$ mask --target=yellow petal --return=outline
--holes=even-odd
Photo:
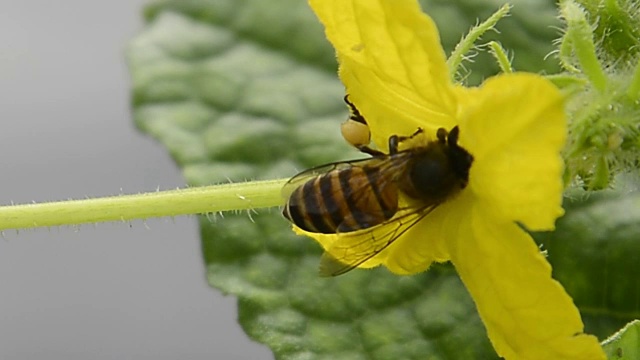
[[[493,218],[478,203],[463,212],[465,221],[445,224],[453,232],[450,241],[452,261],[475,302],[489,336],[498,354],[506,359],[528,359],[585,360],[606,359],[595,336],[582,334],[583,326],[579,312],[568,295],[559,283],[552,279],[550,266],[530,237],[516,225]]]
[[[452,128],[455,124],[456,101],[449,78],[444,54],[435,25],[429,17],[423,13],[416,0],[311,0],[310,4],[325,27],[327,37],[336,50],[340,64],[340,76],[353,102],[359,109],[371,127],[374,142],[382,149],[386,148],[389,135],[411,135],[419,126],[434,134],[438,127]]]
[[[368,250],[366,237],[370,235],[363,231],[338,234],[328,234],[308,232],[294,225],[293,229],[296,234],[309,237],[317,241],[322,247],[329,258],[338,260],[344,258],[344,250],[346,247],[349,256]],[[359,265],[358,268],[370,268],[378,266],[382,264],[386,258],[388,253],[387,251],[382,251],[375,256]],[[334,265],[340,267],[337,261]]]
[[[563,108],[563,98],[557,89],[548,81],[537,75],[520,73],[497,76],[486,81],[480,89],[459,90],[461,98],[460,131],[460,142],[475,158],[469,174],[469,186],[482,202],[487,204],[486,209],[494,212],[497,217],[520,222],[531,230],[550,230],[554,228],[555,219],[564,213],[561,207],[563,162],[559,154],[565,143],[566,123]]]
[[[443,225],[449,218],[458,214],[460,210],[469,206],[469,196],[460,196],[454,200],[443,204],[421,219],[420,213],[398,215],[402,218],[401,222],[391,220],[378,226],[358,231],[338,234],[330,234],[312,233],[301,229],[294,225],[293,229],[297,234],[310,237],[317,241],[322,246],[326,253],[322,260],[328,271],[328,276],[332,274],[331,268],[338,270],[345,264],[359,264],[361,259],[374,255],[369,259],[356,267],[363,268],[370,268],[383,264],[391,271],[397,274],[413,274],[424,271],[429,267],[432,262],[444,262],[450,260],[449,249],[447,243],[449,234],[444,232]],[[400,234],[396,239],[389,235]]]
[[[455,223],[460,221],[460,214],[465,214],[465,208],[471,206],[472,196],[464,191],[455,198],[441,205],[417,224],[410,229],[389,248],[389,252],[384,264],[389,270],[397,274],[413,274],[424,271],[434,262],[445,262],[450,260],[448,241],[451,236],[450,231],[445,227],[445,223]]]

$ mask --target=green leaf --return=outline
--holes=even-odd
[[[131,44],[127,55],[132,74],[134,115],[137,127],[163,143],[181,167],[189,184],[196,185],[290,176],[302,169],[327,162],[363,157],[345,144],[339,134],[339,123],[348,116],[343,100],[344,90],[337,78],[333,51],[325,39],[321,27],[303,0],[166,0],[153,3],[146,10],[147,27]],[[201,217],[202,247],[210,284],[224,292],[237,296],[240,323],[250,337],[269,346],[278,359],[418,359],[496,358],[471,299],[453,270],[447,265],[436,266],[425,274],[403,277],[391,275],[385,269],[357,270],[337,278],[319,278],[316,272],[321,250],[312,240],[296,236],[276,209],[255,214],[225,214],[223,219],[214,215]],[[548,19],[550,4],[539,17],[526,16],[530,31],[514,22],[513,29],[500,38],[504,47],[509,48],[510,39],[522,45],[515,62],[517,70],[520,56],[537,59],[546,52],[530,44],[540,44],[539,34],[550,30],[536,21]],[[469,5],[438,5],[443,14],[466,14],[448,23],[449,18],[435,14],[436,21],[449,26],[440,29],[444,40],[452,39],[451,47],[475,21],[477,6],[482,6],[489,14],[495,10],[492,1],[469,1]],[[577,259],[564,253],[549,246],[550,253]]]
[[[621,330],[606,340],[603,344],[604,349],[607,355],[608,359],[636,359],[640,358],[640,321],[636,320],[628,324]]]

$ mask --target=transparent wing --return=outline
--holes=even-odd
[[[346,169],[355,166],[362,166],[363,164],[380,161],[383,161],[383,158],[366,158],[350,161],[337,162],[321,165],[301,172],[295,175],[283,186],[282,193],[283,197],[288,200],[294,190],[308,181],[314,178],[325,174],[334,170]]]
[[[339,234],[339,239],[322,255],[320,263],[320,276],[335,276],[343,274],[357,267],[366,261],[372,258],[390,245],[403,234],[437,207],[437,203],[417,208],[410,208],[400,211],[395,217],[388,221],[379,225],[359,231]]]
[[[305,209],[303,210],[294,210],[294,215],[298,220],[293,222],[307,231],[329,233],[354,231],[375,226],[391,218],[397,212],[397,194],[396,177],[403,173],[407,163],[407,156],[402,156],[375,156],[371,158],[325,165],[305,171],[293,177],[283,188],[283,195],[287,197],[287,207],[284,213],[289,220],[293,217],[287,215],[290,209]],[[301,220],[305,220],[305,226]]]

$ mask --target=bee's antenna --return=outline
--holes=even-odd
[[[456,126],[449,132],[447,139],[447,142],[449,145],[453,147],[457,146],[457,143],[459,135],[459,128],[460,127]]]

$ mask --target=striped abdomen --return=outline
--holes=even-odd
[[[283,212],[284,216],[302,229],[311,232],[332,234],[330,233],[355,231],[377,225],[393,217],[398,208],[398,191],[395,183],[382,178],[379,168],[363,166],[335,169],[309,180],[294,190],[289,199]]]

